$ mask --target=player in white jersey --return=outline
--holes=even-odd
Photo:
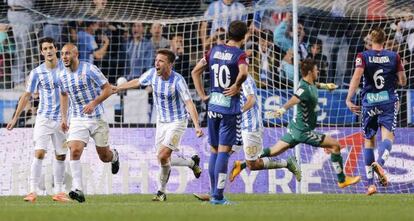
[[[58,201],[65,202],[69,200],[63,190],[63,184],[65,168],[65,160],[67,149],[64,144],[65,142],[65,136],[59,125],[60,119],[60,104],[58,84],[58,73],[62,66],[57,57],[57,50],[54,39],[48,37],[40,40],[39,44],[41,48],[41,53],[46,61],[31,71],[26,89],[19,101],[16,111],[12,119],[7,126],[7,130],[12,130],[16,124],[17,120],[24,108],[30,100],[30,96],[35,93],[39,93],[39,105],[34,130],[34,141],[35,147],[34,158],[31,165],[30,186],[29,194],[23,200],[30,202],[35,202],[37,198],[37,191],[42,171],[42,164],[49,143],[51,140],[55,151],[55,158],[53,170],[55,194],[51,199]]]
[[[231,182],[241,171],[247,167],[251,170],[258,170],[264,168],[269,169],[286,168],[295,175],[297,180],[301,181],[301,172],[295,157],[290,157],[286,160],[267,157],[259,158],[263,148],[263,126],[261,114],[257,99],[257,89],[253,79],[250,75],[242,85],[241,106],[242,104],[242,122],[241,126],[242,132],[243,147],[245,155],[245,161],[235,161],[229,178]]]
[[[78,50],[75,45],[68,43],[62,49],[61,55],[63,63],[65,67],[60,74],[59,81],[62,119],[61,126],[64,131],[68,131],[68,145],[70,149],[70,164],[73,180],[72,190],[69,194],[70,198],[84,203],[85,199],[82,189],[82,168],[80,159],[83,151],[87,144],[90,137],[94,139],[97,152],[102,162],[112,162],[112,173],[115,174],[119,171],[119,159],[118,152],[114,149],[110,149],[108,140],[109,138],[109,128],[107,123],[102,119],[103,115],[103,107],[102,102],[111,95],[113,89],[101,71],[95,65],[85,62],[80,62],[78,58]],[[70,102],[70,124],[68,124],[68,99]]]
[[[197,179],[200,176],[201,172],[199,165],[200,158],[195,154],[191,159],[186,159],[182,157],[171,156],[172,151],[178,151],[181,138],[187,127],[188,112],[194,124],[197,138],[204,134],[199,125],[198,118],[198,114],[190,95],[188,87],[183,77],[178,73],[172,70],[175,58],[175,54],[171,51],[167,49],[161,49],[156,52],[155,67],[145,72],[139,79],[135,79],[128,82],[117,87],[117,89],[114,93],[132,88],[137,88],[141,86],[152,85],[154,101],[157,111],[156,142],[157,156],[161,166],[160,177],[159,176],[160,187],[153,201],[166,201],[166,196],[165,192],[171,169],[171,166],[186,166],[192,169]]]

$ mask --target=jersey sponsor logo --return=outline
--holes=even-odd
[[[232,59],[233,54],[229,53],[225,53],[218,51],[214,53],[213,58],[216,59],[228,61]]]
[[[383,113],[383,111],[378,109],[376,106],[375,108],[368,111],[367,110],[367,114],[371,117],[375,117],[373,116],[379,115]]]
[[[208,117],[211,118],[223,118],[223,115],[222,114],[211,111],[208,111]]]
[[[390,60],[388,56],[383,56],[379,57],[373,56],[374,57],[370,56],[367,58],[369,58],[369,62],[372,63],[380,63],[378,64],[389,63],[390,61]]]
[[[304,89],[300,88],[298,89],[297,90],[295,94],[298,96],[301,96],[304,91]]]
[[[387,91],[382,91],[378,93],[367,93],[367,100],[369,104],[377,103],[390,100],[389,99],[389,96]]]
[[[231,97],[223,95],[223,94],[215,92],[213,92],[210,97],[210,103],[216,105],[224,107],[228,107],[227,108],[231,106]]]

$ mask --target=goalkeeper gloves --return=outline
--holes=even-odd
[[[329,91],[335,90],[338,86],[333,83],[319,83],[319,88],[322,89],[331,90]]]
[[[282,116],[286,111],[286,109],[282,107],[282,108],[279,109],[275,111],[267,112],[266,117],[269,118],[278,118]]]

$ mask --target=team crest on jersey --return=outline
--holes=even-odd
[[[356,66],[358,66],[362,65],[362,59],[360,57],[356,58],[356,62],[355,60]]]

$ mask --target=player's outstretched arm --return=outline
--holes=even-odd
[[[282,107],[283,108],[278,109],[275,111],[267,112],[266,114],[268,118],[278,118],[282,116],[286,111],[295,105],[300,103],[300,99],[296,96],[292,96]]]
[[[316,83],[316,87],[319,89],[322,89],[332,91],[338,88],[338,86],[336,84],[332,83]]]
[[[203,73],[207,64],[207,61],[204,59],[206,58],[202,58],[197,64],[194,68],[191,73],[195,88],[199,96],[203,101],[207,101],[209,97],[206,95],[201,81],[201,76]]]
[[[192,100],[193,99],[188,99],[190,100],[186,100],[185,103],[187,109],[194,124],[196,132],[197,137],[199,137],[203,136],[203,132],[199,124],[198,117],[198,113]]]
[[[15,112],[13,117],[9,122],[6,127],[8,130],[12,130],[17,122],[18,118],[26,105],[27,105],[30,99],[31,93],[27,92],[24,92],[20,98],[18,104],[18,105]]]
[[[69,128],[67,121],[68,111],[68,96],[66,92],[61,92],[60,95],[60,103],[61,121],[61,128],[63,132],[66,132]]]
[[[141,85],[138,78],[136,79],[134,79],[127,82],[116,87],[114,93],[115,93],[126,90],[134,88],[137,88],[141,86]]]
[[[102,86],[102,90],[101,94],[92,101],[90,102],[84,107],[83,112],[86,114],[90,114],[94,111],[95,107],[101,103],[113,94],[113,89],[112,85],[107,82]]]
[[[352,98],[356,92],[357,89],[360,83],[361,78],[363,74],[364,70],[363,68],[356,68],[353,75],[351,80],[349,89],[348,90],[348,94],[346,100],[346,104],[351,111],[356,114],[359,114],[360,110],[360,107],[354,104],[351,99],[353,99]]]
[[[286,111],[295,105],[300,103],[300,99],[296,96],[292,96],[282,107],[281,109],[284,109]]]

